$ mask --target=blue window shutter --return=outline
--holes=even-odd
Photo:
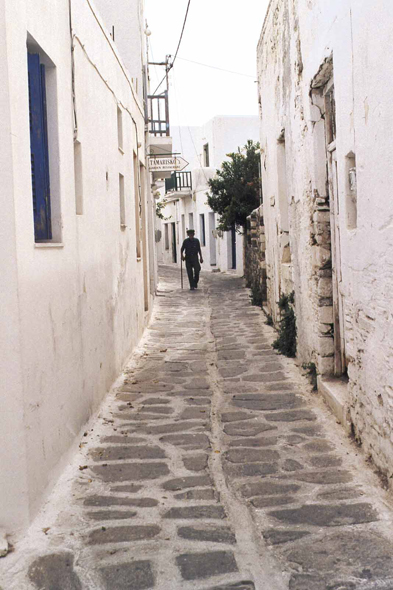
[[[28,54],[29,101],[30,127],[31,165],[35,239],[37,241],[47,240],[52,238],[51,226],[50,203],[49,162],[47,131],[45,78],[45,66],[40,64],[39,54]]]

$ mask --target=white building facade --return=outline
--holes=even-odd
[[[388,0],[382,0],[376,4],[358,0],[306,1],[272,0],[267,14],[258,47],[258,68],[261,117],[261,142],[263,202],[258,218],[263,218],[267,284],[267,306],[276,323],[279,318],[277,302],[282,294],[294,290],[297,327],[298,358],[301,363],[314,363],[319,376],[319,388],[348,431],[352,431],[379,468],[391,478],[393,474],[393,278],[391,259],[393,255],[393,203],[390,186],[393,171],[392,140],[393,119],[391,109],[393,59],[386,50],[393,28],[393,4]]]
[[[203,127],[172,127],[173,151],[181,154],[190,163],[183,172],[175,174],[166,182],[165,197],[167,204],[163,210],[164,218],[161,229],[162,234],[159,246],[159,260],[165,263],[180,263],[180,249],[183,241],[187,236],[187,229],[195,229],[195,235],[200,241],[204,263],[202,269],[223,272],[232,271],[241,276],[243,275],[243,236],[235,231],[223,232],[217,230],[218,217],[207,204],[208,180],[214,177],[224,161],[229,159],[227,154],[236,151],[244,146],[248,139],[258,142],[258,117],[248,116],[216,116]]]
[[[154,204],[150,196],[146,159],[145,111],[140,90],[143,67],[143,50],[134,57],[135,72],[129,71],[133,60],[124,61],[111,36],[111,23],[106,23],[91,0],[19,0],[0,0],[0,101],[2,113],[2,140],[0,148],[0,166],[2,171],[0,234],[1,244],[0,373],[2,408],[0,415],[0,526],[12,533],[28,526],[63,467],[85,423],[94,413],[141,336],[150,314],[154,292]],[[144,45],[141,18],[130,18],[127,23],[140,49]],[[138,14],[142,11],[140,0],[128,0],[128,8]]]

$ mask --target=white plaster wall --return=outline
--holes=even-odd
[[[13,303],[6,325],[15,350],[20,352],[20,367],[17,368],[18,356],[4,369],[11,373],[11,386],[5,390],[3,403],[11,409],[15,405],[12,421],[23,421],[23,427],[7,438],[2,451],[14,458],[13,472],[25,494],[11,499],[12,486],[7,485],[0,507],[0,523],[12,531],[25,526],[35,513],[63,467],[68,450],[114,380],[140,337],[148,315],[145,311],[142,261],[136,261],[133,174],[132,158],[134,149],[144,163],[144,123],[142,109],[131,83],[125,76],[125,68],[102,23],[87,0],[73,3],[76,108],[78,117],[78,139],[82,145],[84,206],[83,215],[76,215],[75,208],[70,36],[68,0],[54,0],[49,4],[44,0],[14,2],[2,0],[7,32],[6,44],[7,60],[1,67],[8,67],[8,97],[3,88],[1,97],[8,106],[9,116],[4,119],[12,138],[12,154],[7,153],[7,143],[1,146],[2,169],[12,158],[12,184],[9,178],[8,219],[15,208],[14,237],[5,217],[0,220],[3,252],[6,233],[11,235],[7,245],[14,268],[7,293]],[[57,231],[61,236],[61,243],[34,244],[31,183],[26,44],[28,33],[55,63],[58,93],[53,99],[57,106],[57,117],[49,116],[55,141],[50,142],[51,177],[53,200],[59,193],[60,209]],[[124,174],[126,201],[126,227],[120,230],[119,192],[118,183],[119,173]],[[124,154],[119,151],[117,135],[117,104],[123,109]],[[26,441],[15,459],[14,448],[22,431]],[[1,339],[1,358],[7,363],[9,343]],[[130,115],[136,120],[141,148],[137,150],[136,131]]]
[[[140,99],[143,100],[143,68],[146,44],[144,32],[145,28],[143,14],[144,4],[144,0],[94,0],[94,4],[97,8],[112,38],[112,27],[114,27],[114,44],[118,49],[124,63],[134,83],[137,92]]]
[[[219,168],[223,162],[228,159],[227,154],[235,151],[246,144],[247,140],[259,141],[259,120],[257,116],[216,116],[201,127],[195,127],[177,126],[171,127],[171,133],[173,140],[173,151],[181,153],[185,159],[190,163],[186,170],[190,170],[202,167],[204,163],[203,158],[203,147],[207,142],[209,145],[210,167]]]
[[[0,199],[2,212],[0,228],[0,239],[2,250],[0,261],[0,297],[1,301],[0,312],[0,349],[1,353],[0,370],[0,382],[2,386],[2,410],[0,414],[0,470],[1,526],[8,529],[10,525],[18,520],[25,524],[28,520],[26,462],[26,448],[23,415],[21,339],[19,317],[18,284],[18,271],[15,263],[16,257],[16,241],[15,212],[10,111],[9,74],[7,56],[7,38],[5,4],[4,0],[0,1],[0,78],[2,82],[0,86],[0,110],[3,116],[2,127],[2,137],[0,153],[0,168],[2,180]],[[15,470],[15,465],[19,466],[19,470]]]
[[[393,251],[393,207],[390,185],[393,169],[391,138],[393,123],[391,108],[393,57],[387,52],[393,19],[393,4],[388,0],[380,0],[377,5],[360,0],[335,0],[331,2],[299,0],[295,5],[286,1],[272,1],[258,48],[259,87],[261,96],[261,140],[265,172],[263,181],[269,282],[277,280],[277,263],[275,263],[277,208],[271,206],[271,197],[277,196],[276,163],[275,159],[278,133],[285,127],[292,258],[294,270],[299,356],[302,361],[312,360],[320,338],[316,324],[317,281],[313,264],[313,251],[310,238],[313,192],[325,190],[316,171],[324,157],[317,145],[318,113],[311,106],[309,93],[311,84],[325,58],[333,54],[335,94],[337,111],[337,149],[342,275],[341,291],[344,297],[347,352],[351,414],[356,434],[379,467],[390,476],[393,472],[393,372],[393,322],[392,311],[393,275],[391,262]],[[356,154],[358,190],[358,221],[356,230],[347,228],[347,186],[346,155],[352,151]]]

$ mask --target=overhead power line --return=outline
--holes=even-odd
[[[181,33],[177,48],[175,54],[171,67],[173,67],[179,50],[183,35],[186,23],[191,0],[188,0],[188,3],[185,16]]]
[[[153,94],[154,96],[160,87],[162,83],[163,83],[169,72],[173,67],[180,47],[183,36],[184,31],[188,15],[191,0],[188,0],[188,2],[182,28],[181,33],[177,47],[174,58],[172,62],[169,66],[165,75],[155,90]]]
[[[238,75],[255,79],[257,75],[251,75],[239,72],[233,71],[215,66],[207,64],[206,64],[192,60],[186,59],[187,58],[178,57],[180,60],[206,67],[237,75]]]

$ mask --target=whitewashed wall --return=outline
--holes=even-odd
[[[148,316],[152,298],[150,293],[146,305],[143,282],[143,261],[136,260],[133,151],[144,164],[144,122],[142,108],[119,55],[92,3],[85,0],[72,3],[75,68],[75,89],[79,139],[82,150],[83,182],[83,214],[76,215],[74,179],[74,162],[70,35],[68,0],[45,0],[23,1],[0,0],[0,72],[2,81],[0,97],[5,135],[0,148],[4,213],[0,219],[0,234],[3,254],[2,258],[2,301],[9,302],[6,314],[1,306],[0,369],[2,387],[1,438],[0,525],[12,533],[28,524],[64,466],[69,449],[113,382],[141,335]],[[57,240],[43,245],[34,242],[30,155],[26,40],[40,46],[54,64],[55,83],[48,90],[52,199],[60,204],[54,224]],[[125,175],[125,226],[120,229],[119,174]],[[118,104],[123,112],[123,153],[118,149],[117,118]],[[141,147],[137,146],[134,118]]]
[[[94,0],[95,5],[104,22],[109,33],[122,58],[122,60],[128,71],[132,79],[136,91],[140,99],[143,100],[143,65],[146,48],[146,41],[144,33],[145,28],[143,11],[144,5],[144,0]]]
[[[318,306],[321,298],[330,296],[328,284],[320,272],[328,258],[326,213],[317,208],[317,199],[326,196],[326,179],[321,167],[326,160],[322,138],[324,123],[318,108],[312,106],[310,96],[311,83],[322,73],[321,67],[332,55],[337,116],[337,161],[342,272],[340,287],[344,302],[345,344],[348,366],[348,405],[355,433],[378,466],[391,477],[393,473],[393,274],[391,261],[393,253],[393,204],[390,185],[393,171],[392,138],[393,119],[391,112],[393,57],[386,50],[392,37],[393,4],[388,0],[371,3],[361,0],[305,1],[272,0],[258,47],[259,86],[261,109],[261,139],[263,171],[264,209],[267,248],[266,252],[270,306],[274,311],[280,272],[280,247],[276,228],[280,226],[280,211],[277,205],[283,174],[279,174],[279,138],[284,128],[286,152],[286,188],[298,333],[298,354],[301,362],[315,361],[321,374],[332,372],[332,338],[323,331],[329,327],[328,310]],[[357,182],[357,227],[353,228],[348,222],[350,203],[348,196],[348,154],[356,154]]]

